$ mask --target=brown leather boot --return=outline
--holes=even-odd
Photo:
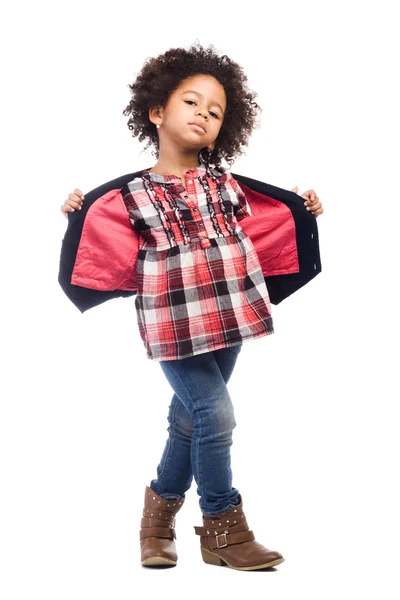
[[[176,534],[175,529],[175,515],[181,509],[185,499],[165,499],[158,495],[147,485],[145,491],[144,507],[141,522],[140,538],[141,550],[141,564],[145,566],[176,565],[177,561],[177,555],[175,545]]]
[[[196,534],[200,536],[201,551],[204,562],[215,565],[222,566],[226,565],[231,568],[241,570],[255,570],[278,565],[285,560],[279,552],[266,548],[256,541],[253,531],[249,529],[243,509],[242,497],[239,493],[239,503],[229,511],[216,517],[203,516],[203,527],[194,526]]]

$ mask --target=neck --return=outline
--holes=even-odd
[[[164,144],[160,143],[160,148],[159,157],[157,162],[150,171],[159,173],[165,175],[184,175],[187,170],[192,170],[198,168],[199,164],[198,153],[199,155],[199,149],[191,150],[186,149],[182,150],[174,148],[164,148]]]

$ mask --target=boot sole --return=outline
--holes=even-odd
[[[222,558],[218,555],[213,553],[208,550],[201,548],[202,558],[205,563],[220,566],[227,566],[233,569],[240,570],[254,570],[271,567],[275,566],[284,562],[284,558],[277,559],[273,561],[266,563],[254,566],[244,567],[246,566],[241,567],[235,566],[231,564],[226,560]]]
[[[175,566],[177,563],[176,561],[163,557],[149,557],[140,563],[144,566],[154,566],[171,565]]]

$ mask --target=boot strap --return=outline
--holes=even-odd
[[[207,536],[208,546],[210,550],[226,547],[226,546],[255,540],[255,536],[252,530],[236,533],[221,533],[221,534],[212,536],[212,535]],[[196,530],[203,530],[203,528],[199,527],[195,527]],[[201,531],[196,531],[196,534],[203,535]]]
[[[229,519],[227,519],[220,517],[207,517],[203,516],[203,525],[208,528],[224,527],[228,525],[231,526],[236,520],[236,523],[242,522],[246,521],[246,517],[243,511],[239,509],[237,512],[238,514],[231,515]]]
[[[172,512],[164,511],[157,508],[146,508],[146,506],[143,510],[142,516],[145,517],[149,518],[153,517],[161,520],[170,521],[174,520],[176,516],[176,511]]]
[[[176,539],[176,533],[173,527],[169,528],[163,527],[149,527],[140,530],[140,540],[150,537],[167,538],[172,539]]]
[[[226,529],[222,528],[214,529],[203,527],[194,526],[196,534],[201,536],[208,537],[214,537],[217,535],[225,533],[226,534],[231,533],[229,534],[242,532],[249,531],[249,527],[246,521],[237,525],[232,526]]]
[[[162,521],[161,519],[142,517],[141,522],[141,526],[142,528],[151,527],[164,527],[166,528],[171,527],[175,527],[176,522],[175,519],[169,522],[165,520],[166,521]]]

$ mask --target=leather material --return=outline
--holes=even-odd
[[[278,552],[267,548],[256,541],[253,531],[249,529],[244,511],[242,498],[239,493],[239,503],[229,511],[214,517],[210,517],[203,514],[203,527],[194,526],[195,533],[200,536],[200,543],[203,559],[206,563],[222,566],[226,565],[239,570],[252,570],[271,567],[284,562],[283,556]]]
[[[175,544],[176,535],[175,528],[175,517],[184,504],[185,498],[175,499],[165,499],[158,495],[147,485],[145,489],[144,505],[141,522],[140,536],[141,552],[141,565],[146,566],[176,565],[178,559]]]

